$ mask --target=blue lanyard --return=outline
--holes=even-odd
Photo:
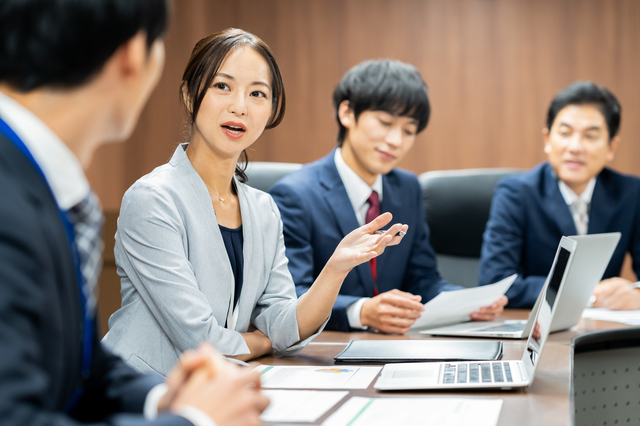
[[[87,307],[87,300],[83,288],[85,284],[85,279],[81,272],[81,266],[80,257],[75,240],[75,229],[67,211],[58,209],[62,223],[63,223],[74,263],[78,286],[81,299],[83,319],[83,345],[82,368],[82,375],[85,379],[89,377],[90,371],[92,353],[93,335],[93,318]],[[16,133],[0,118],[0,133],[4,134],[21,152],[38,172],[44,180],[53,196],[51,189],[42,170],[24,143]],[[76,391],[69,409],[73,408],[78,398],[82,395],[83,390],[80,386]]]

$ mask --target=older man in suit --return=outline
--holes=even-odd
[[[640,309],[640,291],[637,284],[619,277],[626,252],[630,254],[636,276],[640,275],[640,178],[618,173],[604,166],[613,160],[619,141],[620,106],[615,96],[607,89],[590,82],[577,82],[560,91],[549,106],[547,125],[543,131],[544,148],[548,161],[525,173],[506,178],[496,188],[489,219],[484,235],[480,269],[481,284],[487,284],[515,273],[520,274],[507,293],[510,307],[531,307],[536,301],[552,263],[558,242],[563,235],[589,234],[620,231],[621,239],[603,276],[604,280],[596,287],[594,306],[615,309]]]
[[[363,62],[347,72],[334,92],[333,101],[339,127],[338,148],[325,157],[287,176],[269,189],[280,210],[283,222],[287,257],[298,295],[305,293],[324,266],[336,246],[345,235],[381,212],[391,212],[395,221],[410,225],[402,245],[390,249],[369,264],[360,265],[350,272],[343,284],[326,328],[345,331],[367,328],[393,333],[406,333],[424,309],[422,304],[443,291],[460,289],[441,278],[437,270],[435,254],[429,242],[429,231],[425,221],[420,185],[415,175],[394,167],[410,150],[418,133],[426,128],[430,111],[426,84],[415,67],[397,61],[379,60]],[[493,305],[473,314],[472,319],[493,319],[507,302],[503,297]]]
[[[0,424],[9,426],[98,424],[105,425],[214,425],[257,424],[267,401],[258,393],[259,381],[256,373],[235,371],[210,348],[204,347],[186,354],[164,384],[161,377],[140,375],[101,345],[96,325],[96,286],[100,268],[102,211],[86,180],[82,167],[89,165],[93,151],[104,141],[129,137],[143,106],[158,80],[164,63],[163,37],[169,8],[164,0],[4,0],[0,5],[0,242]]]

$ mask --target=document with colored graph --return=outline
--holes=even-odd
[[[348,366],[344,367],[338,366],[270,366],[262,365],[255,368],[261,373],[261,384],[263,388],[306,389],[366,389],[382,368],[375,366]]]

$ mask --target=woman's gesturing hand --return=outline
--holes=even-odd
[[[327,263],[337,270],[348,272],[356,266],[382,254],[387,246],[398,244],[406,233],[409,225],[395,224],[385,231],[379,231],[392,220],[392,214],[387,212],[382,214],[369,223],[356,229],[344,237]]]

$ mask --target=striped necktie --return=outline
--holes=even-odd
[[[574,221],[578,235],[586,235],[588,230],[588,224],[589,220],[588,211],[588,206],[586,202],[579,197],[571,206],[572,213]]]
[[[102,237],[102,228],[104,219],[99,201],[96,195],[91,190],[88,195],[80,202],[71,208],[68,213],[74,229],[75,235],[75,240],[80,260],[80,270],[83,277],[84,284],[82,289],[87,302],[87,311],[93,316],[97,302],[97,285],[99,276],[102,266],[102,252],[104,247],[104,243]]]
[[[372,191],[370,196],[367,201],[369,205],[365,218],[365,222],[368,223],[370,222],[380,215],[380,211],[379,196],[376,191]],[[377,296],[379,294],[377,286],[377,279],[376,258],[370,259],[370,264],[371,272],[373,277],[374,285],[374,289],[373,296]]]

